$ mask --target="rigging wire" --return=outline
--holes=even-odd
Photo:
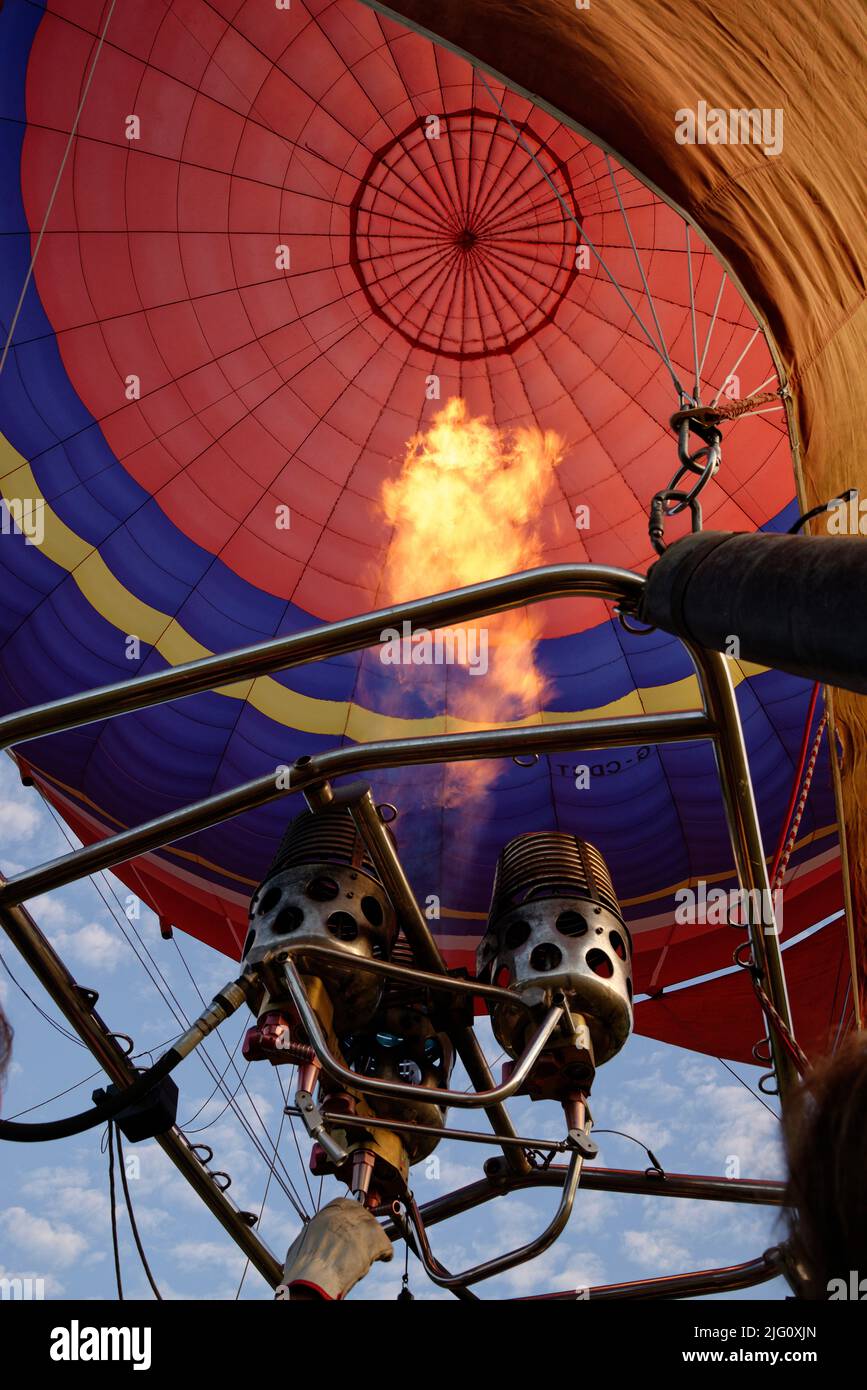
[[[711,407],[715,407],[726,384],[735,373],[760,332],[760,326],[757,325],[750,338],[729,372],[728,372],[714,398],[710,403]]]
[[[203,1125],[193,1128],[189,1128],[185,1125],[180,1127],[186,1135],[201,1133],[205,1132],[220,1120],[233,1104],[241,1088],[242,1081],[239,1081],[234,1090],[228,1097],[222,1109],[213,1118]],[[225,1091],[222,1086],[222,1077],[208,1099],[200,1108],[200,1112],[212,1100],[219,1090],[225,1097]],[[247,1074],[245,1069],[244,1076]]]
[[[810,1060],[798,1044],[789,1026],[774,1005],[760,983],[757,970],[751,968],[744,962],[738,962],[747,969],[758,1001],[769,1023],[774,1029],[800,1076],[804,1077],[811,1068]],[[767,1074],[772,1076],[774,1072]]]
[[[150,951],[145,941],[133,930],[134,939],[149,961],[152,970],[148,968],[127,931],[127,923],[132,925],[107,874],[104,870],[99,876],[93,876],[92,882],[109,913],[115,921],[128,944],[177,1022],[189,1027],[190,1021],[180,1001]],[[273,1162],[241,1109],[235,1102],[237,1091],[228,1098],[233,1111],[265,1163],[270,1166]],[[281,1158],[277,1158],[285,1175],[285,1182],[278,1176],[278,1182],[302,1220],[306,1221],[308,1217],[294,1183]],[[47,798],[46,803],[59,829],[71,847],[73,838]],[[216,1066],[203,1045],[197,1052],[213,1080],[216,1076]],[[206,1003],[174,937],[173,938],[178,954],[201,1002]],[[269,1143],[273,1147],[273,1142],[263,1119],[245,1087],[244,1091]],[[103,889],[103,880],[118,907],[116,914]],[[215,1035],[229,1057],[228,1048],[218,1031]],[[225,1096],[227,1088],[221,1087]]]
[[[693,275],[690,230],[689,224],[684,222],[685,229],[688,277],[690,297],[690,307],[695,376],[693,399],[696,404],[700,404],[700,374],[694,286]]]
[[[104,1069],[100,1067],[99,1069],[59,1092],[26,1108],[14,1113],[6,1118],[14,1120],[41,1108],[69,1094],[88,1082],[104,1074]],[[175,1040],[174,1036],[158,1046],[162,1051]],[[136,1061],[141,1056],[149,1055],[149,1051],[135,1054],[130,1060]]]
[[[264,1192],[257,1219],[257,1229],[261,1231],[261,1223],[274,1172],[273,1165],[268,1174]],[[235,1297],[235,1301],[239,1300],[242,1289],[250,1264],[249,1255],[246,1259]],[[285,1111],[281,1115],[280,1125],[278,1130],[277,1141],[278,1146],[282,1135],[286,1116]]]
[[[277,1143],[273,1140],[253,1098],[246,1085],[243,1075],[239,1071],[231,1056],[224,1040],[217,1031],[214,1035],[222,1047],[235,1073],[239,1078],[240,1085],[248,1102],[256,1115],[269,1142],[273,1147],[273,1156],[272,1163],[279,1163],[299,1205],[295,1208],[302,1220],[306,1222],[309,1218],[301,1198],[277,1149]],[[203,1005],[207,1003],[199,988],[198,984],[180,948],[176,935],[172,934],[172,939],[178,955],[191,982]]]
[[[699,380],[701,377],[710,344],[727,278],[723,268],[719,288],[710,320],[699,365]]]
[[[121,1180],[127,1212],[134,1241],[145,1273],[157,1300],[162,1301],[162,1296],[152,1274],[139,1234],[138,1228],[134,1213],[125,1166],[120,1126],[116,1127],[117,1148]],[[109,1122],[109,1129],[113,1128],[113,1122]]]
[[[288,1116],[291,1130],[301,1169],[310,1199],[312,1209],[314,1206],[314,1198],[308,1175],[308,1167],[304,1161],[292,1116]],[[283,1115],[286,1116],[286,1108],[289,1104],[289,1098],[278,1066],[273,1069],[276,1074],[283,1104]]]
[[[202,1113],[221,1089],[229,1069],[229,1062],[224,1069],[209,1096],[200,1104],[198,1108],[186,1121],[179,1123],[178,1127],[186,1132],[192,1133],[201,1132],[209,1127],[221,1117],[228,1105],[221,1111],[220,1115],[209,1121],[198,1129],[194,1130],[189,1128]],[[246,1021],[245,1020],[241,1032],[232,1050],[233,1059],[246,1031]],[[237,1094],[237,1090],[232,1094]]]
[[[556,196],[570,220],[574,222],[586,244],[590,247],[618,295],[637,322],[652,348],[658,354],[668,370],[679,396],[683,398],[692,399],[681,383],[673,366],[647,328],[643,320],[629,300],[597,248],[587,234],[580,221],[561,193],[535,153],[523,138],[520,132],[491,88],[481,70],[474,69],[489,95],[512,130],[518,142],[536,165]]]
[[[645,290],[656,329],[659,336],[660,347],[666,362],[671,366],[671,361],[661,324],[658,317],[655,304],[640,256],[633,235],[631,226],[620,192],[609,156],[606,151],[605,159],[612,185],[614,189],[633,252]]]
[[[64,1097],[88,1082],[103,1074],[103,1068],[99,1069],[52,1096],[33,1105],[14,1113],[6,1118],[14,1120],[41,1108],[60,1098]]]
[[[409,1258],[410,1248],[409,1241],[405,1240],[404,1243],[405,1252],[404,1271],[402,1277],[402,1288],[398,1295],[398,1301],[411,1301],[415,1299],[409,1287]]]
[[[836,1032],[833,1046],[831,1050],[832,1054],[836,1052],[839,1045],[844,1023],[846,1020],[849,1010],[849,1002],[852,986],[852,978],[850,972],[847,982],[845,995],[838,1026]]]
[[[654,1170],[659,1174],[664,1175],[665,1171],[658,1159],[651,1149],[639,1139],[632,1135],[625,1132],[614,1129],[593,1129],[594,1137],[603,1134],[613,1135],[622,1137],[636,1144],[644,1150],[648,1157]]]
[[[190,1022],[183,1007],[145,942],[133,929],[132,938],[127,931],[127,924],[132,926],[107,875],[104,870],[99,876],[92,876],[91,881],[122,935],[170,1012],[178,1023],[188,1028]],[[264,1163],[270,1167],[276,1159],[283,1170],[284,1177],[277,1173],[277,1181],[298,1216],[305,1223],[309,1218],[292,1179],[281,1158],[274,1153],[269,1155],[255,1130],[234,1097],[229,1097],[233,1112]],[[217,1068],[203,1043],[195,1052],[213,1080],[217,1080]],[[73,839],[49,800],[43,798],[48,809],[68,844],[73,848]],[[273,1141],[259,1112],[251,1100],[251,1106],[273,1151]],[[107,883],[118,909],[117,916],[102,887],[102,878]],[[215,1035],[227,1053],[226,1045],[218,1031]],[[140,953],[144,953],[150,966],[145,961]]]
[[[93,58],[82,89],[78,106],[70,128],[65,148],[47,204],[41,227],[35,243],[22,287],[12,318],[0,360],[0,374],[4,369],[29,285],[33,276],[35,264],[42,244],[72,147],[77,134],[78,126],[117,1],[111,0],[104,24],[96,45]]]
[[[112,1244],[118,1297],[119,1301],[124,1301],[124,1297],[120,1261],[117,1221],[114,1162],[113,1125],[110,1120],[107,1126],[108,1167]]]
[[[771,892],[782,886],[782,881],[800,824],[809,791],[820,741],[826,722],[826,717],[824,713],[817,729],[812,751],[810,748],[810,735],[821,685],[817,681],[813,687],[804,728],[798,762],[789,802],[783,822],[769,877]]]
[[[750,1087],[747,1081],[742,1078],[722,1057],[717,1057],[716,1060],[757,1100],[761,1103],[764,1107],[775,1119],[779,1121],[780,1117],[776,1111],[765,1101],[761,1095]]]
[[[14,985],[42,1018],[48,1024],[66,1039],[87,1050],[85,1043],[73,1033],[51,1017],[32,997],[24,987],[17,979],[11,970],[1,952],[0,955],[0,962]]]
[[[783,404],[771,406],[765,409],[744,411],[738,414],[731,422],[736,423],[738,419],[750,418],[757,416],[766,415],[770,413],[776,413],[784,410]]]

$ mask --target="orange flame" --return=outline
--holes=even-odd
[[[544,562],[539,534],[541,514],[563,453],[563,442],[555,432],[526,427],[503,432],[484,417],[472,418],[464,400],[455,396],[436,414],[430,427],[409,440],[399,476],[383,485],[382,506],[395,531],[382,580],[386,601],[398,602],[528,569]],[[452,630],[453,634],[474,632],[475,652],[486,641],[487,672],[461,684],[460,697],[450,699],[448,712],[465,727],[531,722],[543,705],[547,691],[534,657],[540,630],[538,609],[519,609]],[[452,804],[471,791],[481,794],[496,774],[495,763],[453,764],[446,777],[446,804]]]

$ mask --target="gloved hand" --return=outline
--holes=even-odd
[[[313,1297],[328,1300],[340,1300],[366,1275],[374,1262],[379,1260],[390,1261],[393,1257],[393,1246],[376,1219],[360,1202],[347,1198],[336,1198],[312,1217],[290,1247],[285,1261],[283,1281],[277,1292],[277,1298]]]

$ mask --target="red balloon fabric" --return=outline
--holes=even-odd
[[[669,419],[685,394],[739,408],[725,429],[724,464],[702,494],[705,524],[716,529],[786,528],[797,513],[790,447],[774,364],[760,328],[715,257],[669,206],[589,140],[453,54],[352,0],[295,0],[287,9],[255,0],[183,0],[107,10],[100,0],[52,0],[44,9],[2,11],[5,268],[0,309],[11,335],[0,400],[4,497],[35,496],[46,509],[44,544],[7,537],[0,697],[4,711],[371,609],[412,593],[437,559],[440,589],[453,584],[454,528],[462,521],[462,554],[479,547],[477,580],[500,573],[517,537],[518,564],[591,560],[644,571],[651,558],[647,505],[678,466]],[[416,684],[394,680],[375,655],[343,657],[22,747],[22,763],[82,838],[90,841],[335,744],[515,720],[529,723],[695,705],[691,666],[675,640],[626,634],[602,602],[549,603],[527,627],[530,695],[476,710],[466,672],[435,668]],[[418,894],[441,904],[435,927],[453,963],[472,964],[499,847],[519,831],[557,827],[585,835],[605,853],[636,942],[636,993],[651,992],[731,964],[731,928],[675,921],[675,892],[702,879],[730,883],[732,860],[710,751],[694,746],[589,757],[590,787],[576,787],[573,757],[495,766],[481,792],[450,805],[439,768],[375,776],[376,797],[399,805],[398,843]],[[237,956],[245,934],[246,905],[279,840],[289,809],[281,803],[179,842],[122,871],[162,918]],[[388,487],[401,483],[450,408],[464,448],[487,432],[507,472],[532,436],[547,461],[531,506],[491,530],[495,482],[448,513],[438,491],[425,510],[451,519],[432,543],[389,512]],[[735,666],[766,843],[778,838],[810,694],[803,681]],[[826,750],[822,755],[787,886],[787,919],[799,931],[840,908],[839,853]],[[838,998],[827,990],[810,1003],[814,1033],[833,1025]],[[728,1056],[748,1056],[760,1025],[758,1012],[730,1037]],[[671,1021],[639,1009],[639,1027],[673,1037]]]

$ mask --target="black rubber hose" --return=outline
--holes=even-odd
[[[644,622],[708,649],[724,652],[737,658],[859,693],[867,693],[867,538],[852,536],[820,536],[699,532],[675,541],[649,571],[637,615]]]
[[[15,1142],[42,1142],[69,1137],[81,1133],[113,1118],[123,1110],[139,1101],[158,1085],[181,1061],[184,1055],[171,1047],[158,1062],[137,1077],[127,1088],[84,1112],[54,1121],[25,1123],[0,1119],[0,1140]]]

